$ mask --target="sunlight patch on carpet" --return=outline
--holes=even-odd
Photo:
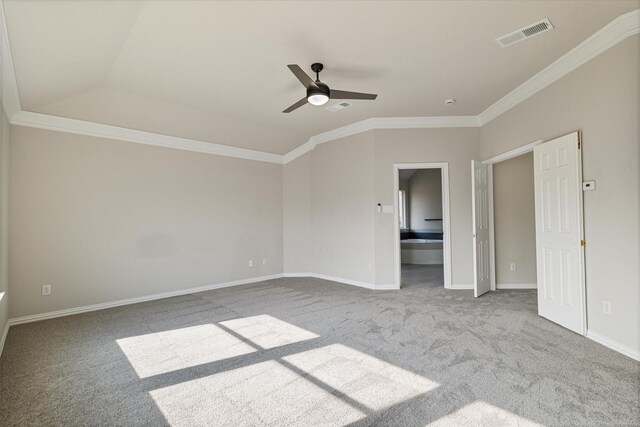
[[[425,393],[438,387],[438,383],[384,361],[341,344],[335,344],[287,356],[282,359],[306,373],[372,410],[377,411]]]
[[[320,337],[319,335],[298,327],[269,315],[259,315],[220,322],[220,324],[226,327],[255,344],[264,349],[268,349]]]
[[[213,324],[204,324],[195,326],[125,338],[116,340],[121,349],[140,378],[148,377],[190,367],[251,353],[255,351],[253,347]]]
[[[150,394],[166,419],[171,426],[206,425],[220,425],[223,419],[225,425],[345,425],[364,418],[365,414],[352,407],[325,389],[317,386],[283,366],[277,361],[271,360],[154,390]]]
[[[435,427],[455,426],[460,425],[489,426],[507,426],[530,427],[541,427],[542,425],[503,409],[495,406],[483,401],[477,401],[463,407],[456,411],[428,425]]]

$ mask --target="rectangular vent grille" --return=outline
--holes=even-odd
[[[325,108],[328,111],[334,112],[338,111],[351,107],[352,104],[351,104],[347,102],[341,102],[332,105]]]
[[[542,20],[542,21],[535,23],[511,33],[503,36],[496,39],[495,40],[501,47],[505,47],[526,39],[550,30],[554,28],[550,21],[547,19]]]

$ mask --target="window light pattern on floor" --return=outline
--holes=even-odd
[[[218,326],[211,324],[200,325],[121,339],[116,341],[140,378],[144,378],[229,358],[254,352],[255,349],[241,340],[229,334]]]
[[[476,401],[461,408],[448,415],[444,418],[430,423],[429,426],[438,427],[445,427],[457,425],[480,426],[506,426],[529,427],[542,427],[542,425],[529,420],[483,401]]]
[[[341,344],[330,344],[303,351],[296,351],[292,344],[321,337],[316,334],[268,315],[258,315],[116,340],[118,344],[140,377],[153,381],[167,380],[168,385],[152,389],[148,392],[171,426],[187,425],[197,419],[198,425],[215,424],[217,420],[240,424],[250,423],[264,425],[344,425],[363,419],[380,410],[435,389],[439,384],[386,362]],[[190,369],[201,369],[204,373],[213,361],[231,365],[212,375],[181,381],[181,373]],[[249,362],[241,356],[251,354],[256,358]]]

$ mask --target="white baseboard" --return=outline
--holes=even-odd
[[[359,281],[343,278],[313,273],[312,272],[311,277],[312,277],[329,281],[332,281],[350,285],[361,287],[369,289],[376,289],[376,285],[371,283]]]
[[[394,285],[377,285],[338,277],[322,275],[311,273],[281,273],[277,274],[221,283],[199,287],[167,292],[163,293],[108,302],[37,314],[8,319],[6,331],[10,326],[77,314],[144,302],[195,293],[211,290],[254,283],[285,277],[311,277],[372,289],[396,289]]]
[[[640,351],[636,350],[624,345],[604,336],[592,331],[588,330],[586,337],[594,341],[611,349],[620,353],[637,361],[640,361]]]
[[[394,284],[374,284],[367,282],[357,281],[350,279],[307,272],[303,273],[284,273],[284,277],[309,277],[314,278],[346,284],[375,290],[398,290],[397,286]]]
[[[376,290],[398,290],[398,287],[394,284],[376,284],[374,285]]]
[[[131,304],[167,298],[217,289],[254,283],[283,277],[282,273],[272,275],[250,278],[204,286],[150,295],[84,306],[38,314],[9,319],[8,325],[15,325],[66,316]]]
[[[283,277],[287,278],[292,277],[312,277],[313,275],[314,274],[309,272],[306,272],[302,273],[285,273],[284,272]]]
[[[312,277],[370,289],[383,290],[393,290],[398,289],[392,284],[374,284],[337,277],[311,273],[281,273],[272,275],[227,282],[146,296],[120,300],[104,303],[85,306],[39,314],[9,319],[0,338],[0,356],[1,356],[10,326],[76,314],[143,302],[161,299],[211,290],[254,283],[285,277]],[[592,331],[588,331],[586,337],[592,340],[637,361],[640,361],[640,351],[631,348],[604,336]],[[473,289],[473,285],[467,284],[452,284],[450,289]]]
[[[537,284],[533,283],[534,284],[521,284],[518,283],[514,284],[496,284],[496,289],[500,290],[515,289],[537,289]]]
[[[462,290],[472,290],[474,289],[474,285],[472,284],[454,284],[452,283],[449,288],[449,289]]]
[[[5,342],[7,337],[10,325],[10,323],[11,322],[7,321],[1,338],[0,339],[0,357],[1,357],[4,347]]]

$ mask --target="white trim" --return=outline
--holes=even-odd
[[[370,289],[376,289],[376,285],[371,283],[359,281],[343,278],[332,276],[325,275],[321,274],[312,273],[310,277],[341,283],[355,286]]]
[[[8,36],[8,32],[5,19],[4,4],[0,1],[0,65],[1,87],[0,92],[4,109],[9,119],[10,119],[21,110],[19,94]]]
[[[480,124],[484,125],[573,71],[585,63],[627,38],[640,32],[640,9],[636,9],[617,18],[585,40],[573,49],[562,56],[482,112],[478,117]]]
[[[281,164],[283,156],[275,154],[224,145],[176,137],[90,122],[25,111],[21,111],[11,118],[11,124],[16,125],[50,130],[130,142],[209,154]]]
[[[640,351],[637,350],[617,342],[618,341],[613,340],[593,331],[588,330],[586,336],[588,338],[615,351],[620,353],[637,361],[640,361]]]
[[[317,145],[372,130],[381,129],[405,129],[428,128],[447,128],[476,127],[480,126],[477,116],[440,116],[438,117],[402,117],[372,118],[364,120],[338,128],[312,136],[305,144],[291,151],[283,156],[283,163],[286,164],[314,149]]]
[[[514,158],[527,153],[532,152],[535,147],[542,144],[543,140],[537,140],[530,143],[517,147],[483,161],[483,163],[491,165],[497,163]]]
[[[217,289],[242,285],[265,281],[283,277],[282,273],[273,275],[250,278],[186,289],[120,300],[84,306],[44,313],[19,317],[17,318],[9,319],[9,326],[49,319],[116,307],[167,298]]]
[[[449,288],[449,289],[456,290],[474,290],[474,284],[451,284]]]
[[[483,161],[488,167],[488,173],[489,183],[488,187],[489,219],[489,234],[490,256],[490,285],[492,291],[500,288],[496,284],[496,258],[495,235],[494,197],[493,166],[494,164],[514,158],[529,152],[533,152],[534,148],[542,143],[542,140],[537,140],[532,142],[500,154]]]
[[[398,211],[399,170],[404,169],[440,169],[442,180],[442,198],[443,220],[442,224],[443,230],[443,251],[444,287],[447,289],[451,288],[452,267],[451,256],[451,237],[450,204],[449,173],[447,161],[437,163],[397,163],[393,165],[393,194],[394,216]],[[400,233],[399,222],[396,217],[394,221],[393,233],[394,249],[394,289],[401,289],[401,278]]]
[[[513,284],[496,284],[497,291],[498,290],[519,289],[537,289],[537,285],[536,283],[530,284],[520,283],[517,283]]]
[[[371,118],[313,136],[304,144],[283,155],[176,137],[54,116],[22,111],[3,8],[2,0],[0,0],[0,39],[2,78],[2,101],[6,112],[12,124],[119,140],[124,141],[237,158],[281,164],[286,164],[314,149],[316,145],[375,129],[438,128],[480,127],[574,70],[580,66],[628,37],[640,33],[640,9],[620,16],[505,96],[477,116],[405,117]]]
[[[313,277],[313,273],[309,272],[303,272],[301,273],[285,273],[284,272],[283,277],[287,278],[306,277]]]
[[[11,327],[10,319],[6,324],[2,335],[0,338],[0,356],[1,358],[2,354],[6,340],[8,333],[10,325]]]
[[[390,283],[392,284],[376,284],[374,285],[376,290],[397,290],[396,284]]]
[[[397,290],[396,284],[375,284],[338,277],[307,272],[305,273],[284,273],[282,277],[289,278],[296,278],[304,277],[321,279],[364,288],[376,290]]]
[[[493,165],[500,162],[508,160],[533,151],[536,146],[542,144],[543,140],[537,140],[513,149],[495,156],[483,161],[488,167],[488,173],[489,183],[488,187],[489,219],[489,232],[490,254],[490,278],[491,290],[502,289],[507,289],[496,284],[496,258],[495,235],[494,193],[493,170]]]
[[[489,243],[489,262],[490,272],[489,276],[490,282],[490,290],[492,291],[496,290],[496,263],[495,240],[494,235],[495,231],[494,208],[493,199],[494,201],[493,174],[493,164],[487,164],[488,180],[488,199]]]
[[[9,319],[6,325],[0,344],[0,356],[10,326],[50,319],[78,314],[121,306],[134,304],[178,296],[197,293],[212,290],[249,284],[286,277],[311,277],[374,290],[391,290],[396,289],[394,284],[374,284],[332,276],[312,273],[280,273],[272,275],[256,277],[186,289],[145,296],[113,301],[38,314],[25,316]]]

